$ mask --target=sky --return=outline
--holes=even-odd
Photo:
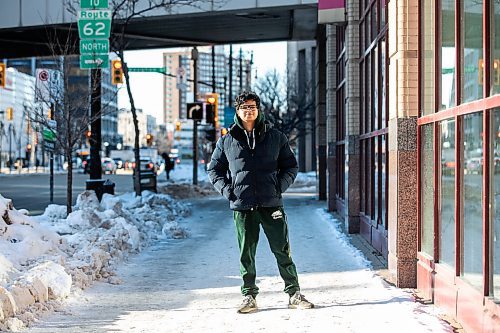
[[[162,123],[162,118],[163,106],[162,102],[163,76],[157,73],[131,73],[131,86],[134,97],[136,108],[142,109],[145,113],[156,117],[158,123]],[[257,70],[257,74],[261,75],[274,69],[283,74],[286,72],[286,68],[287,46],[286,42],[271,42],[267,43],[243,44],[233,44],[233,55],[236,56],[239,52],[240,46],[249,57],[250,51],[253,50],[254,58],[254,64],[253,68]],[[129,67],[163,67],[163,63],[162,54],[169,49],[154,49],[156,50],[133,51],[129,51],[125,53],[125,60]],[[119,108],[130,108],[126,87],[122,84],[118,96],[118,102]],[[256,75],[253,69],[252,75]]]

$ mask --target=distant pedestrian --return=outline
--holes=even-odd
[[[162,155],[163,159],[164,159],[165,167],[166,179],[169,180],[170,180],[170,173],[175,167],[175,161],[170,157],[168,153],[164,152]]]
[[[242,304],[238,309],[238,313],[249,313],[257,310],[256,296],[259,290],[256,284],[255,256],[261,224],[269,243],[271,250],[276,258],[280,274],[286,284],[284,290],[289,296],[289,308],[311,308],[315,306],[301,294],[295,265],[291,257],[287,220],[283,207],[282,193],[294,182],[298,171],[297,161],[289,145],[287,137],[264,120],[264,116],[260,108],[260,97],[252,92],[244,92],[236,98],[235,105],[237,111],[234,119],[235,123],[230,128],[227,135],[220,138],[217,143],[207,170],[211,182],[219,193],[229,200],[237,232],[240,254],[240,271],[243,281],[241,292],[244,297]]]

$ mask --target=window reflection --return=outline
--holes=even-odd
[[[446,109],[455,105],[455,79],[454,81],[456,64],[455,47],[455,0],[442,0],[441,21],[442,21],[441,32],[441,76],[440,80],[441,92],[441,104],[439,107],[440,110]]]
[[[500,1],[493,1],[493,16],[492,20],[493,28],[491,41],[492,57],[493,64],[492,65],[492,69],[491,82],[492,80],[491,89],[491,95],[500,93]]]
[[[492,223],[491,233],[492,261],[493,266],[491,270],[493,274],[493,295],[496,301],[500,301],[500,107],[492,113],[493,117],[492,122],[492,135],[493,139],[491,141],[493,145],[493,156],[491,165],[492,175],[494,182],[492,183],[494,196],[492,199],[493,205],[491,217]]]
[[[422,90],[423,101],[422,105],[423,109],[422,112],[424,116],[435,112],[435,85],[434,81],[435,67],[435,27],[434,23],[435,19],[434,0],[425,0],[423,6],[424,15],[421,17],[423,29],[422,43],[423,49],[423,81]]]
[[[463,176],[463,195],[464,199],[463,214],[463,243],[462,247],[463,255],[463,265],[462,269],[463,277],[478,289],[482,287],[482,261],[478,258],[482,258],[483,238],[482,207],[482,173],[483,167],[482,130],[482,119],[483,115],[482,112],[464,116],[463,121],[463,151],[464,155]]]
[[[463,78],[462,82],[463,98],[463,102],[473,101],[482,98],[483,92],[482,72],[484,68],[483,55],[483,29],[482,25],[483,17],[482,9],[483,5],[483,0],[464,0],[463,5],[462,25],[464,40],[462,73]]]
[[[433,257],[434,257],[434,151],[433,128],[433,124],[429,124],[421,127],[421,170],[421,240],[421,251]]]
[[[441,210],[439,236],[440,246],[439,258],[440,262],[455,268],[455,216],[454,212],[455,202],[454,198],[455,190],[455,137],[455,120],[446,120],[441,122],[441,159],[442,163],[441,168],[441,197],[440,206]]]

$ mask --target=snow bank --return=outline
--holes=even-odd
[[[49,205],[42,216],[30,217],[25,210],[16,210],[11,200],[0,196],[0,330],[18,331],[35,319],[38,313],[52,309],[60,301],[67,297],[75,287],[82,289],[99,279],[114,283],[121,283],[114,273],[117,265],[132,253],[137,253],[158,238],[186,238],[189,232],[178,224],[179,219],[190,215],[190,210],[186,205],[175,200],[169,195],[144,192],[141,198],[130,192],[121,196],[104,195],[100,204],[93,191],[85,191],[79,195],[73,212],[66,217],[66,206]]]

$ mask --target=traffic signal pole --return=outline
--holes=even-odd
[[[49,203],[53,204],[54,194],[54,151],[50,149],[49,158],[49,185],[50,191],[49,189],[50,195],[49,193],[50,197]],[[54,103],[51,103],[50,110],[51,110],[50,115],[50,120],[54,120],[55,112],[55,107]]]
[[[193,185],[198,185],[198,180],[197,176],[198,172],[198,120],[193,118]],[[194,78],[193,87],[193,99],[196,103],[198,99],[198,86],[197,82],[198,78],[198,63],[197,65],[198,57],[198,51],[196,45],[192,51],[193,69],[194,73],[193,78]]]
[[[100,115],[101,111],[101,69],[91,69],[91,120],[92,118],[91,126],[90,149],[90,179],[93,180],[101,179],[101,163],[100,158],[101,136],[101,119]]]

